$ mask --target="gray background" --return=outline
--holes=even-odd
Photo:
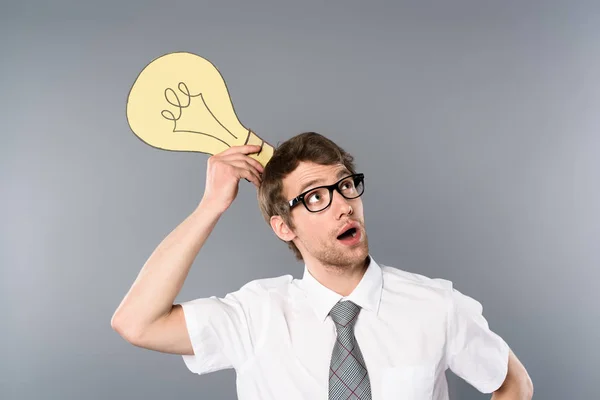
[[[0,13],[1,87],[0,306],[3,314],[0,345],[0,399],[234,399],[236,375],[232,369],[199,377],[189,372],[179,356],[143,350],[129,345],[111,329],[109,319],[155,246],[193,210],[203,193],[207,155],[156,150],[143,144],[129,129],[125,117],[126,96],[137,74],[149,61],[162,54],[182,50],[194,52],[212,61],[224,76],[240,121],[274,144],[303,131],[314,130],[325,134],[356,155],[359,169],[366,174],[365,212],[372,253],[378,261],[414,272],[452,280],[458,289],[480,301],[492,329],[505,339],[527,367],[534,382],[536,400],[597,398],[599,320],[600,156],[600,5],[596,2],[451,1],[377,4],[352,1],[251,3],[242,1],[98,2],[3,2]],[[195,264],[177,301],[227,293],[252,279],[287,274],[301,277],[302,266],[264,223],[258,209],[253,186],[242,181],[239,198],[217,226]],[[489,399],[448,372],[453,399]],[[236,252],[220,253],[234,241]]]

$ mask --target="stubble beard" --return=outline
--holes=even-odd
[[[342,244],[333,236],[335,242],[329,241],[320,243],[318,247],[311,252],[314,258],[326,268],[334,272],[342,273],[362,262],[368,257],[368,237],[365,230],[361,228],[362,237],[360,243],[354,247],[347,247]]]

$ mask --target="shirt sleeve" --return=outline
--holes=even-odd
[[[231,368],[236,368],[241,365],[252,356],[257,341],[260,334],[259,327],[266,325],[263,321],[267,311],[268,303],[266,299],[267,291],[254,281],[243,286],[237,291],[229,293],[223,298],[212,296],[208,298],[201,298],[182,303],[186,324],[194,355],[183,355],[184,362],[190,371],[197,374],[201,374]]]
[[[448,312],[447,341],[447,359],[448,367],[458,376],[470,384],[482,393],[491,393],[499,388],[504,381],[507,374],[508,367],[509,347],[501,337],[490,329],[487,321],[482,313],[483,309],[481,303],[451,287]]]

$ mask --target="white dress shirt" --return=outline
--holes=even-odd
[[[237,392],[239,400],[327,400],[330,360],[337,333],[329,312],[335,303],[343,299],[352,301],[361,307],[355,326],[355,336],[363,355],[369,375],[373,400],[401,399],[406,400],[448,400],[448,390],[445,372],[448,368],[482,393],[491,393],[500,387],[507,374],[509,347],[502,338],[490,330],[480,303],[456,290],[448,280],[428,277],[379,264],[370,256],[370,263],[361,281],[349,296],[343,297],[319,283],[305,265],[303,279],[296,279],[289,275],[251,281],[223,298],[212,296],[182,303],[194,355],[184,355],[183,360],[191,372],[202,374],[228,368],[236,369]]]

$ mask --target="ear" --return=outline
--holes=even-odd
[[[275,215],[270,218],[270,224],[273,230],[278,237],[282,240],[288,242],[294,239],[296,235],[283,220],[281,216]]]

